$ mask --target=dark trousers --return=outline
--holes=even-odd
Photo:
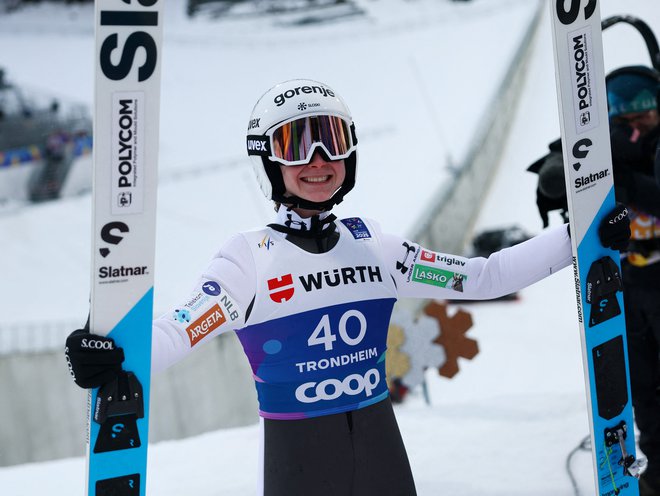
[[[408,459],[389,398],[378,403],[359,410],[303,420],[278,420],[264,419],[264,496],[415,496],[416,492]]]
[[[633,407],[637,426],[640,432],[639,446],[649,460],[648,476],[660,482],[660,289],[626,285],[624,294]]]

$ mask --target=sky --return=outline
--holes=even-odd
[[[189,22],[173,1],[166,12],[161,128],[161,154],[156,271],[156,308],[165,308],[185,291],[222,241],[234,232],[270,221],[273,212],[258,190],[242,152],[244,126],[255,98],[274,82],[301,75],[329,82],[348,101],[362,137],[358,186],[343,204],[339,215],[361,214],[379,219],[385,230],[405,235],[446,178],[450,164],[459,163],[534,10],[535,2],[524,0],[477,0],[454,3],[435,0],[364,0],[369,15],[316,28],[287,26],[250,18],[219,22],[201,18]],[[427,371],[431,406],[417,389],[396,411],[420,495],[573,495],[564,465],[566,457],[588,432],[584,388],[572,277],[567,269],[521,292],[518,301],[459,305],[471,313],[475,324],[468,334],[479,342],[480,352],[473,360],[460,362],[461,372],[451,381]],[[25,314],[34,322],[73,322],[85,319],[89,285],[89,195],[85,194],[49,204],[8,209],[0,214],[4,256],[0,262],[0,306],[7,310],[4,325],[25,323]],[[87,7],[61,8],[47,3],[0,19],[0,63],[15,82],[46,90],[65,98],[91,105],[93,87],[91,13]],[[485,198],[475,230],[518,225],[533,234],[542,228],[534,203],[535,176],[524,171],[559,134],[549,20],[543,18],[512,129],[497,176]],[[157,443],[150,448],[148,491],[153,495],[245,495],[254,493],[258,453],[258,428],[251,426],[214,432],[186,440]],[[45,485],[54,496],[83,493],[84,459],[77,458],[0,468],[1,493],[19,496],[41,494]],[[625,25],[604,32],[606,69],[649,61],[640,37]],[[602,0],[601,15],[636,14],[658,31],[660,10],[647,0]],[[590,454],[579,452],[572,465],[583,494],[593,494]],[[400,188],[401,177],[434,178],[427,188]],[[41,302],[39,312],[30,311],[29,300]],[[431,154],[423,142],[427,137],[435,143]],[[29,285],[37,278],[45,283],[37,289]]]

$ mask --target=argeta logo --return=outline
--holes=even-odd
[[[101,229],[101,233],[100,233],[102,240],[108,243],[115,245],[122,241],[123,237],[112,233],[114,231],[118,231],[121,233],[129,233],[129,227],[125,223],[116,221],[118,222],[111,222],[104,225]],[[102,247],[99,251],[102,257],[106,257],[110,253],[110,249],[106,247]]]
[[[294,293],[295,289],[293,285],[293,279],[291,274],[287,274],[277,278],[269,279],[267,282],[271,300],[277,303],[281,303],[290,300]]]
[[[221,292],[221,287],[216,282],[212,281],[206,281],[202,286],[202,288],[203,292],[211,296],[218,296]]]
[[[189,336],[191,347],[197,344],[202,339],[214,330],[226,322],[226,318],[219,306],[216,304],[206,312],[188,327],[187,326],[186,331]]]

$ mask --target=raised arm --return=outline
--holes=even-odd
[[[386,234],[381,235],[386,262],[397,285],[399,297],[408,297],[444,299],[491,299],[517,291],[534,283],[569,265],[571,261],[571,249],[567,226],[554,227],[527,241],[495,253],[489,257],[468,258],[429,250],[403,238]]]

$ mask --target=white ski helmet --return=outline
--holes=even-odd
[[[351,114],[343,99],[324,83],[305,79],[296,79],[280,83],[268,90],[255,104],[247,127],[247,152],[251,159],[256,176],[262,191],[268,199],[296,207],[327,211],[343,200],[344,195],[354,187],[357,167],[357,140]],[[321,153],[326,160],[345,160],[346,176],[342,185],[327,202],[314,202],[294,196],[287,196],[279,165],[302,165],[310,162],[316,152]]]

